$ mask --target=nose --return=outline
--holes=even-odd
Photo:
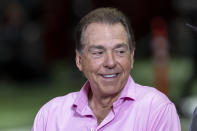
[[[107,54],[106,52],[105,62],[104,63],[104,67],[108,68],[109,69],[113,69],[116,65],[116,61],[115,57],[112,52],[108,52]]]

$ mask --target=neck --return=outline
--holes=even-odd
[[[119,95],[109,96],[108,97],[98,96],[94,94],[90,97],[89,102],[90,105],[96,105],[94,106],[102,108],[109,107],[110,105],[110,108],[117,99],[118,99]]]
[[[111,110],[113,106],[113,103],[118,99],[119,95],[120,94],[112,95],[107,97],[105,96],[106,97],[98,95],[97,95],[90,90],[89,95],[89,105],[95,115],[97,119],[98,124],[100,124],[102,121],[107,115]]]

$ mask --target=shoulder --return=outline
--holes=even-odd
[[[56,97],[50,100],[50,101],[43,105],[41,109],[39,110],[43,110],[48,111],[52,110],[56,109],[55,110],[68,107],[72,106],[78,94],[78,92],[73,92],[66,95],[62,96],[60,96]]]
[[[142,108],[143,111],[146,112],[151,115],[150,117],[152,118],[163,117],[160,115],[164,114],[167,118],[167,114],[170,118],[172,116],[170,115],[177,116],[175,105],[172,103],[166,95],[155,88],[146,86],[136,85],[138,86],[137,93],[136,102],[139,107]],[[144,110],[145,109],[147,110]]]
[[[146,103],[158,105],[163,104],[168,104],[172,103],[166,95],[160,91],[153,87],[138,85],[140,84],[136,84],[136,99],[143,102],[144,100]]]
[[[61,96],[54,98],[41,107],[41,108],[38,112],[35,118],[34,123],[32,130],[45,130],[48,122],[49,127],[52,128],[49,126],[54,124],[57,119],[60,119],[61,121],[62,116],[66,116],[66,114],[64,113],[70,114],[72,108],[71,108],[75,99],[77,96],[78,92],[72,92],[74,93],[70,93],[64,96]],[[66,113],[65,111],[66,109]]]

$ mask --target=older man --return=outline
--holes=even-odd
[[[165,131],[180,131],[180,122],[174,105],[164,94],[153,88],[139,85],[135,83],[130,75],[130,72],[133,67],[135,43],[133,34],[128,22],[123,13],[113,8],[101,8],[94,10],[88,14],[82,19],[77,27],[76,48],[76,64],[80,71],[82,71],[87,79],[87,81],[79,92],[75,92],[64,96],[55,98],[43,106],[38,113],[35,119],[32,131],[104,131]]]

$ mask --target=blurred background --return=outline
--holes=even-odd
[[[181,119],[182,131],[188,130],[193,110],[197,104],[197,83],[196,79],[197,75],[197,33],[186,25],[191,24],[197,27],[197,4],[196,0],[120,0],[42,0],[1,0],[0,3],[0,131],[25,131],[30,130],[35,116],[42,105],[54,97],[64,95],[72,91],[78,91],[84,83],[85,79],[75,66],[75,55],[74,30],[76,25],[81,18],[90,11],[98,7],[104,7],[108,6],[118,8],[128,16],[134,31],[136,42],[135,60],[134,69],[130,72],[135,81],[143,85],[154,86],[169,96],[170,100],[174,102],[176,106]]]

